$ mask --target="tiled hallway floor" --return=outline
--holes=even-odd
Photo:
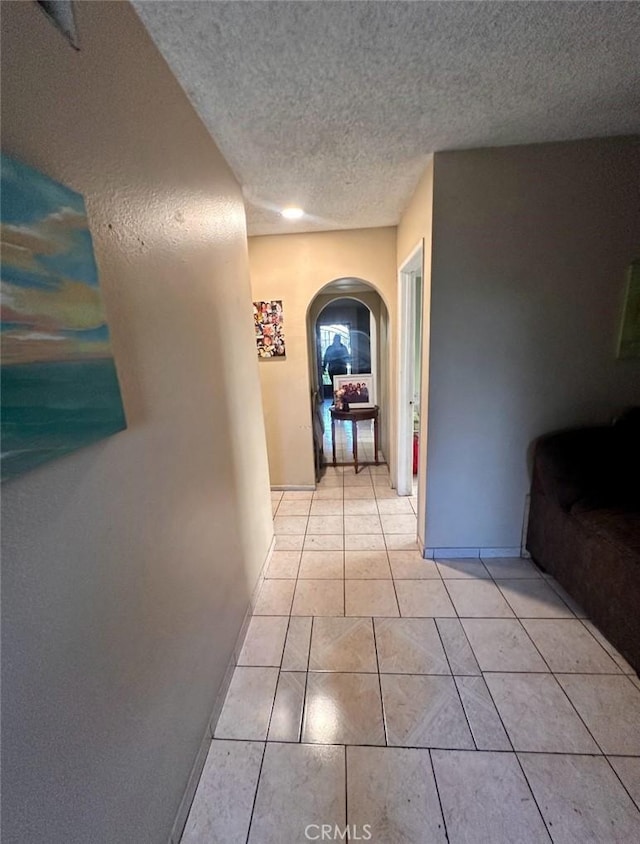
[[[502,559],[435,562],[421,559],[415,544],[415,500],[398,498],[390,489],[386,467],[372,467],[355,476],[352,469],[330,469],[316,492],[273,493],[277,543],[220,718],[182,842],[274,844],[343,840],[347,824],[351,841],[369,840],[377,844],[564,842],[603,844],[640,842],[640,681],[561,589],[525,559]]]

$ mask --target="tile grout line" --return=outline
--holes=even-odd
[[[445,837],[448,843],[450,840],[446,820],[439,789],[438,782],[433,761],[432,748],[427,749],[433,777],[442,818],[443,822]]]
[[[387,720],[381,681],[380,663],[379,658],[376,632],[375,617],[371,617],[372,633],[373,631],[374,648],[376,659],[377,674],[378,678],[380,696],[381,710],[385,746],[389,747]]]
[[[550,842],[553,844],[554,840],[551,833],[535,794],[528,777],[527,776],[517,751],[514,751],[514,756],[521,771],[527,786],[535,804]]]
[[[306,700],[308,683],[308,674],[311,644],[313,632],[313,616],[311,616],[311,620],[307,658],[307,664],[305,674],[305,680],[300,718],[300,722],[298,730],[298,740],[296,743],[302,744],[302,740],[307,704]],[[300,579],[299,574],[302,564],[302,558],[308,532],[309,521],[307,520],[303,539],[301,555],[294,589],[294,593],[290,610],[290,618],[293,614],[293,607],[298,589],[298,584]],[[318,485],[312,494],[311,507],[315,500],[315,493]]]
[[[464,636],[480,670],[482,679],[499,720],[502,726],[504,733],[511,748],[511,751],[502,751],[505,752],[512,752],[522,773],[528,788],[541,819],[548,837],[552,841],[551,835],[549,831],[541,809],[536,798],[514,746],[510,735],[507,729],[502,716],[491,691],[488,684],[486,683],[485,674],[482,669],[464,627],[460,620],[460,625]]]
[[[518,623],[521,629],[523,630],[526,637],[529,641],[534,649],[539,655],[542,661],[548,668],[548,672],[486,672],[489,673],[533,673],[540,674],[544,676],[551,676],[554,680],[556,684],[561,690],[569,704],[571,708],[575,713],[580,721],[583,725],[586,731],[588,736],[592,739],[597,748],[599,749],[602,756],[606,756],[605,755],[599,743],[593,735],[591,731],[573,703],[565,690],[541,652],[537,647],[535,643],[531,637],[523,624],[521,619],[515,612],[515,611],[504,595],[503,596],[505,601],[514,614],[515,619]],[[496,704],[488,684],[485,682],[488,690],[497,712],[502,722],[502,717]],[[513,747],[513,743],[509,734],[503,722],[503,727],[505,727],[505,731]],[[467,637],[471,649],[475,657],[475,652],[474,652],[470,642]],[[484,680],[484,671],[480,667]],[[517,757],[517,751],[514,749]],[[464,631],[464,626],[461,624],[462,627]],[[620,676],[618,675],[612,675],[615,676]],[[480,668],[479,662],[478,663]],[[524,769],[523,772],[524,775]],[[536,803],[537,806],[537,800]]]
[[[640,798],[637,800],[633,797],[630,791],[627,787],[614,767],[611,762],[608,755],[604,754],[603,755],[604,758],[617,779],[618,780],[629,797],[633,805],[635,805],[640,813]],[[622,757],[625,758],[639,758],[637,757]],[[612,757],[618,754],[611,754]]]
[[[345,824],[347,828],[347,840],[350,841],[351,839],[349,827],[348,800],[348,747],[346,744],[344,747],[344,758],[345,780]]]
[[[310,616],[310,626],[309,645],[307,655],[305,675],[305,679],[299,728],[298,733],[298,740],[294,743],[302,744],[302,739],[304,731],[305,718],[307,707],[307,695],[311,646],[313,633],[313,626],[314,616]]]
[[[454,683],[466,722],[476,750],[479,750],[474,732],[473,732],[464,703],[462,699],[458,685],[456,681],[456,676],[452,669],[449,657],[446,650],[439,627],[438,628],[436,617],[433,618],[433,623],[448,665],[450,670],[450,675]]]
[[[542,653],[537,647],[534,641],[526,629],[521,620],[507,601],[508,606],[512,609],[519,624],[525,635],[533,647],[549,670],[549,674],[554,680],[557,686],[561,689],[562,693],[586,730],[587,734],[592,740],[603,756],[605,755],[599,743],[594,736],[567,693]],[[564,672],[558,672],[559,675]],[[537,672],[529,672],[532,673],[539,673]]]
[[[448,752],[473,753],[521,754],[535,756],[572,756],[592,758],[606,758],[606,754],[599,754],[591,752],[556,751],[546,750],[542,751],[530,750],[497,749],[491,750],[475,750],[467,748],[451,747],[440,745],[417,745],[404,744],[400,745],[389,745],[387,749],[434,750],[440,750]],[[320,747],[344,747],[348,746],[357,747],[366,747],[378,749],[384,749],[385,745],[371,744],[365,742],[357,744],[342,744],[338,742],[315,742],[304,742],[304,744]],[[220,741],[242,743],[265,743],[260,739],[231,738],[216,739],[212,741]],[[635,760],[640,759],[639,754],[623,754],[617,753],[610,755],[616,758],[630,759]],[[288,741],[277,741],[268,744],[285,744],[293,746],[300,744],[300,742]],[[423,676],[449,676],[447,675],[419,675]],[[374,672],[369,672],[366,676],[371,676]],[[364,673],[362,672],[346,672],[350,673]],[[458,676],[472,676],[470,675],[454,675]],[[309,673],[321,673],[313,671]]]

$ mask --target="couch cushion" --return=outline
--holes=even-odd
[[[631,557],[636,564],[640,566],[640,512],[616,508],[608,508],[594,509],[584,506],[582,502],[579,502],[571,508],[571,515],[587,531],[612,545],[627,556]]]

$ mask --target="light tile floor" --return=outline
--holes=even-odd
[[[386,466],[366,468],[357,476],[348,467],[330,468],[316,492],[273,493],[276,546],[221,715],[183,837],[183,842],[285,844],[317,840],[346,840],[369,840],[377,844],[576,842],[640,842],[640,682],[628,665],[556,583],[525,559],[422,560],[416,546],[415,498],[399,499],[390,489]]]

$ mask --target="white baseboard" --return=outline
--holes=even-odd
[[[434,548],[424,548],[422,556],[426,559],[467,559],[513,557],[521,557],[521,550],[520,546],[510,546],[508,547],[456,547]]]
[[[273,485],[270,487],[271,491],[304,491],[313,492],[316,488],[315,484],[313,485]]]
[[[170,839],[170,844],[179,844],[202,773],[220,714],[243,646],[247,631],[256,603],[257,597],[261,587],[275,547],[275,537],[273,537],[268,551],[262,566],[247,609],[221,684],[216,695],[214,706],[196,756],[183,797],[180,803],[172,829]]]

